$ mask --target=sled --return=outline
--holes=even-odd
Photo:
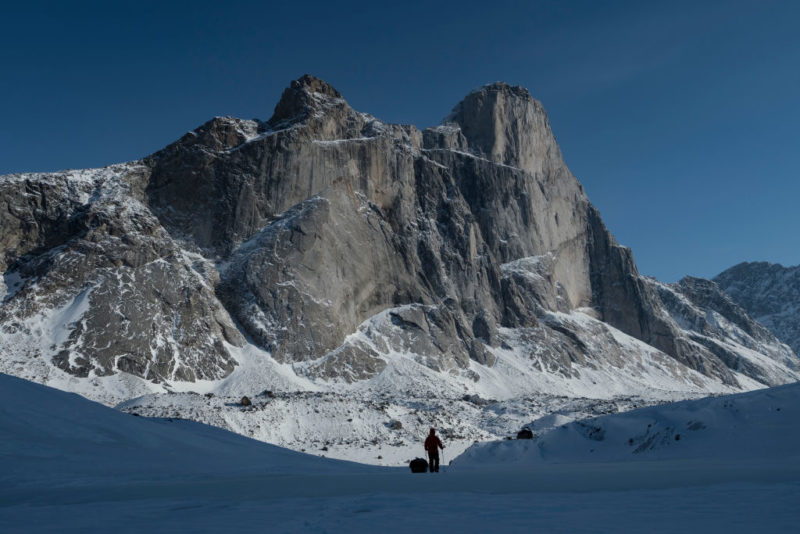
[[[425,459],[421,458],[416,458],[408,463],[412,473],[425,473],[428,468],[428,463]]]

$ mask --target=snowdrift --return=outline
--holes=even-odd
[[[0,473],[0,485],[7,490],[20,487],[82,486],[97,480],[131,481],[243,474],[320,473],[369,469],[359,464],[324,459],[266,444],[217,428],[185,420],[144,418],[120,412],[79,396],[6,375],[0,374]]]
[[[745,393],[669,404],[569,423],[545,433],[535,440],[520,440],[475,444],[454,462],[456,469],[485,469],[487,465],[501,464],[516,469],[526,465],[539,467],[544,464],[668,460],[701,460],[735,462],[783,458],[798,463],[800,458],[800,383]]]

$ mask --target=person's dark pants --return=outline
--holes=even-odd
[[[430,472],[439,472],[439,456],[438,452],[433,454],[429,454],[429,466]]]

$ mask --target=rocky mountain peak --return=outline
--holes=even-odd
[[[334,101],[343,101],[342,96],[333,86],[326,82],[309,74],[305,74],[300,78],[291,82],[289,87],[285,89],[274,111],[273,116],[269,119],[268,124],[274,127],[286,122],[293,123],[308,117],[314,110]]]
[[[470,93],[455,107],[444,123],[459,126],[471,151],[492,161],[519,168],[533,174],[540,174],[559,166],[563,166],[560,151],[553,137],[547,116],[540,102],[531,97],[527,89],[500,82],[495,82]]]
[[[471,92],[470,94],[504,93],[506,95],[528,100],[535,101],[526,87],[511,85],[502,81],[497,81],[485,85]]]
[[[198,147],[202,150],[209,150],[215,152],[220,152],[240,145],[258,134],[259,129],[263,129],[263,124],[256,120],[247,120],[226,116],[216,116],[194,130],[188,132],[179,140],[148,158],[160,157],[179,149],[187,149],[193,147]]]

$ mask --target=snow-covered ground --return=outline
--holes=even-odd
[[[765,459],[779,459],[793,462],[800,468],[800,382],[747,393],[680,402],[576,421],[557,427],[534,441],[526,440],[477,444],[456,461],[460,469],[484,469],[487,464],[524,465],[535,467],[547,464],[564,463],[691,460],[722,465]]]
[[[340,393],[295,391],[250,395],[251,406],[241,406],[241,396],[201,395],[192,393],[149,395],[123,403],[118,408],[128,413],[152,417],[186,418],[226,429],[262,441],[313,454],[377,465],[394,466],[404,465],[422,452],[421,442],[431,426],[436,427],[448,445],[447,458],[453,458],[478,441],[496,440],[515,435],[520,428],[528,424],[539,434],[559,424],[607,413],[614,413],[652,404],[657,401],[631,396],[620,396],[608,399],[574,398],[541,394],[504,400],[486,399],[475,395],[427,397],[410,394],[405,397],[369,392]]]
[[[116,407],[124,411],[152,417],[185,418],[223,428],[265,442],[328,457],[386,466],[404,465],[421,452],[420,441],[434,426],[449,443],[448,458],[461,453],[475,442],[501,439],[515,435],[524,425],[531,425],[537,434],[569,421],[651,405],[732,391],[701,374],[679,366],[655,349],[579,312],[559,315],[552,320],[580,322],[588,346],[607,335],[630,356],[625,362],[604,369],[591,365],[573,365],[574,376],[567,376],[560,370],[551,370],[535,356],[536,347],[522,339],[513,347],[493,349],[498,359],[492,368],[472,362],[468,371],[439,372],[430,368],[415,354],[392,351],[384,356],[388,366],[372,379],[355,382],[308,380],[299,368],[277,363],[269,354],[250,344],[242,348],[227,346],[240,364],[233,373],[220,382],[175,383],[171,393],[155,392],[124,401]],[[251,407],[239,404],[245,395],[252,403]],[[388,313],[383,312],[367,323],[379,321]],[[602,353],[602,346],[592,350]],[[685,380],[676,373],[686,373]]]
[[[800,519],[800,384],[737,395],[642,409],[558,427],[535,440],[477,445],[438,474],[411,475],[406,468],[375,467],[315,457],[272,446],[194,422],[135,417],[70,394],[0,374],[0,531],[5,532],[252,532],[410,532],[426,530],[474,532],[794,532]]]

